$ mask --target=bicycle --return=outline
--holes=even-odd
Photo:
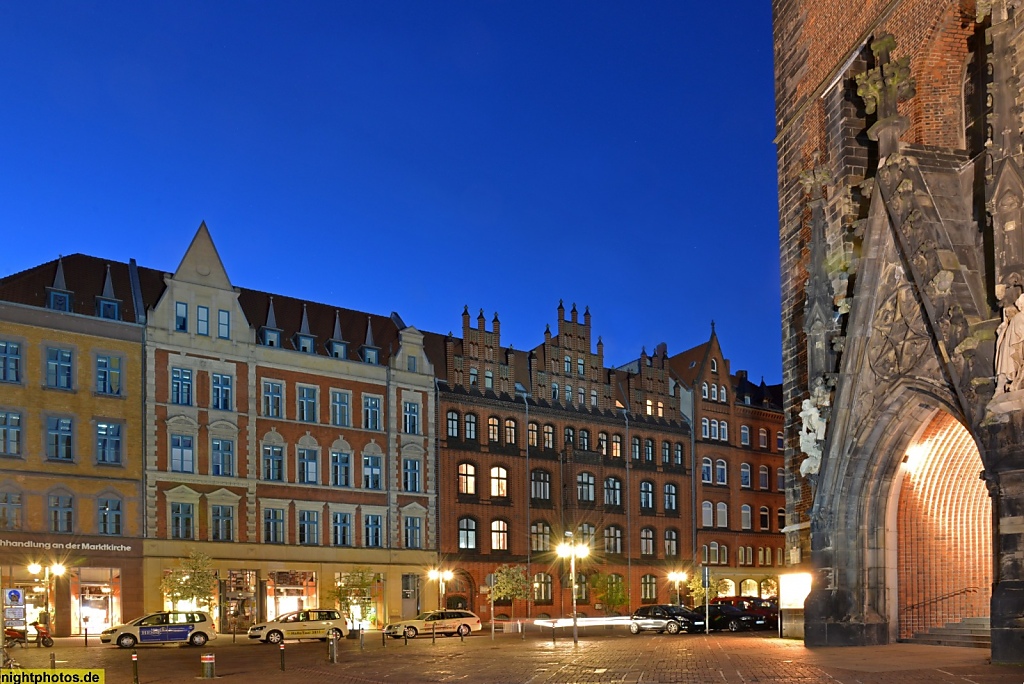
[[[15,660],[11,657],[6,646],[0,647],[0,652],[2,652],[2,665],[0,665],[0,669],[22,669],[22,666]]]

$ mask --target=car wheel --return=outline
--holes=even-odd
[[[131,648],[135,646],[138,640],[131,634],[123,634],[118,637],[117,642],[118,646],[122,648]]]
[[[735,619],[729,620],[728,627],[729,631],[736,632],[741,629],[741,625],[739,621]]]
[[[341,630],[337,628],[332,628],[329,633],[330,638],[335,640],[339,640],[343,638],[343,634]]]
[[[418,632],[415,627],[410,626],[405,628],[405,634],[407,638],[414,638],[417,636]]]
[[[675,622],[669,622],[666,626],[666,631],[670,634],[678,634],[681,630],[679,623]]]
[[[464,624],[459,626],[457,632],[460,637],[464,637],[469,635],[471,631],[470,627]]]
[[[193,646],[200,647],[206,644],[208,640],[208,636],[202,632],[194,632],[189,639],[189,643]]]
[[[636,623],[634,622],[629,625],[629,630],[633,635],[638,634],[641,630],[640,626]]]
[[[283,633],[277,630],[272,630],[267,634],[265,639],[267,643],[275,644],[279,644],[284,641]]]

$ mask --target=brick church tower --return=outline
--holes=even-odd
[[[908,638],[939,623],[969,618],[990,624],[993,662],[1024,662],[1024,469],[1024,317],[1024,231],[1024,2],[1017,0],[775,0],[774,27],[787,464],[787,564],[813,573],[812,588],[800,617],[807,645],[881,644]]]

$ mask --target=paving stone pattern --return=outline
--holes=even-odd
[[[783,640],[761,633],[668,636],[655,634],[632,635],[618,632],[582,635],[578,648],[565,636],[552,643],[549,634],[530,633],[525,640],[505,634],[492,641],[486,633],[465,639],[443,638],[433,644],[427,639],[389,641],[383,648],[379,635],[367,634],[362,651],[355,640],[340,641],[339,664],[328,664],[326,646],[319,642],[286,643],[286,671],[280,671],[280,650],[275,646],[222,639],[203,649],[171,646],[139,647],[139,684],[182,684],[201,680],[200,654],[215,652],[218,681],[263,684],[294,682],[355,684],[439,682],[479,682],[496,684],[705,682],[742,683],[830,682],[834,684],[897,682],[948,682],[986,684],[1001,682],[1024,683],[1024,668],[990,665],[986,650],[904,644],[876,647],[807,649],[801,641]],[[13,655],[25,667],[48,667],[50,652],[55,654],[59,667],[104,667],[107,684],[132,684],[131,651],[93,644],[84,649],[80,639],[62,639],[54,649],[15,649]]]

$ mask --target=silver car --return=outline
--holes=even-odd
[[[694,632],[704,630],[704,617],[680,606],[664,604],[642,606],[633,613],[629,627],[631,634],[637,634],[646,630],[676,634],[683,632]]]

